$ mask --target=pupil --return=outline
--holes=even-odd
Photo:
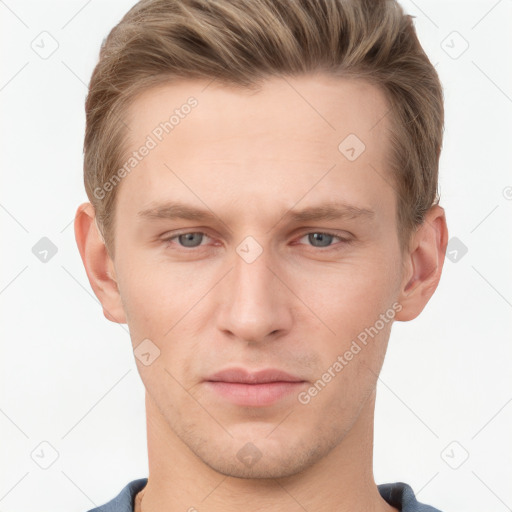
[[[320,246],[323,247],[328,246],[329,244],[332,240],[333,236],[331,235],[326,234],[322,233],[314,233],[309,235],[311,243],[313,240],[317,242],[319,241],[321,242]]]
[[[180,235],[180,241],[184,246],[189,247],[195,247],[195,246],[200,244],[200,238],[198,238],[199,244],[194,244],[194,237],[200,237],[202,233],[186,233],[188,234]]]

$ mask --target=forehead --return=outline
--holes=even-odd
[[[160,85],[144,92],[133,101],[128,112],[129,135],[127,140],[130,154],[146,145],[152,147],[123,181],[123,201],[127,207],[140,207],[173,198],[198,204],[198,199],[209,199],[212,205],[222,200],[243,207],[245,212],[272,209],[278,195],[283,202],[275,207],[281,212],[301,199],[303,207],[310,200],[316,204],[319,197],[329,201],[354,199],[358,195],[361,203],[381,203],[387,194],[392,200],[392,189],[386,192],[385,165],[387,153],[388,105],[381,90],[365,81],[314,75],[300,77],[274,78],[265,81],[259,91],[222,86],[213,81],[185,80],[171,84]]]
[[[259,90],[220,85],[213,80],[182,80],[172,83],[159,85],[144,91],[134,99],[128,109],[131,142],[135,144],[163,124],[170,121],[174,141],[190,135],[197,140],[214,136],[219,139],[231,136],[240,139],[258,135],[252,142],[256,145],[260,139],[277,138],[282,142],[290,141],[292,136],[305,136],[309,142],[335,142],[352,132],[373,147],[387,123],[386,115],[389,109],[384,93],[374,85],[360,79],[350,79],[317,74],[296,77],[275,77],[265,80]]]

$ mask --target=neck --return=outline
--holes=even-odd
[[[282,478],[256,479],[236,478],[219,473],[207,465],[192,452],[171,429],[147,393],[146,398],[149,469],[148,483],[137,497],[135,512],[154,512],[161,510],[176,512],[206,510],[213,512],[277,512],[293,512],[306,510],[347,512],[357,510],[376,512],[398,512],[380,496],[373,477],[373,430],[375,395],[374,391],[362,407],[360,415],[350,430],[327,456],[298,474]]]

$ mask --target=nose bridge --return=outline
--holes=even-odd
[[[255,249],[251,248],[244,254],[240,255],[243,250],[243,246],[237,250],[237,256],[235,259],[233,276],[235,297],[244,298],[248,301],[254,301],[258,302],[262,300],[268,301],[270,296],[270,289],[275,285],[273,276],[268,267],[271,266],[268,250],[256,256],[254,254]]]
[[[229,331],[239,338],[249,341],[259,341],[275,331],[289,329],[290,313],[284,299],[283,290],[280,290],[283,286],[270,269],[273,265],[271,252],[258,243],[254,238],[248,237],[237,246],[233,261],[233,267],[222,290],[221,312],[219,316],[219,328]]]

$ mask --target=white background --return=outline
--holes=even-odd
[[[0,511],[52,510],[82,512],[111,500],[130,480],[148,476],[143,385],[138,376],[126,326],[107,322],[88,282],[75,242],[72,222],[78,204],[87,200],[83,187],[82,150],[85,123],[84,100],[102,40],[134,2],[95,0],[40,1],[0,0],[0,29],[2,60],[0,87],[2,143],[2,185],[0,189],[0,221],[4,236],[0,282],[0,301],[2,338],[0,415],[1,441]],[[512,335],[512,175],[511,171],[512,119],[512,0],[450,1],[403,0],[402,5],[414,18],[420,40],[439,73],[445,91],[446,127],[440,170],[441,205],[446,209],[450,238],[457,237],[469,250],[454,263],[447,258],[440,286],[420,317],[409,323],[395,323],[378,390],[375,443],[375,478],[377,483],[402,481],[411,485],[419,500],[445,511],[502,512],[512,509]],[[56,51],[44,60],[30,47],[44,30],[59,43]],[[32,253],[33,245],[47,236],[59,250],[46,264]],[[59,458],[46,470],[39,466],[50,461],[54,449]],[[469,48],[455,59],[463,47],[465,38]]]

